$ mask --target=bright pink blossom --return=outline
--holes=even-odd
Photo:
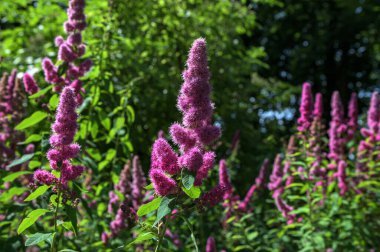
[[[25,73],[23,77],[24,86],[26,91],[29,95],[31,95],[37,92],[38,92],[39,89],[37,84],[33,77],[27,73]]]
[[[298,125],[298,129],[300,132],[304,132],[308,130],[310,128],[312,120],[313,112],[313,102],[312,98],[311,85],[308,83],[304,83],[303,85],[301,102],[299,112],[300,110],[300,116],[298,120],[297,121]]]
[[[212,237],[209,237],[207,241],[206,248],[206,252],[217,252],[215,241],[216,240]]]
[[[175,180],[171,178],[167,175],[161,170],[157,169],[151,169],[149,174],[154,187],[156,193],[161,196],[166,196],[164,195],[172,194],[177,192],[177,185]]]

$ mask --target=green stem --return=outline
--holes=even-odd
[[[161,233],[160,234],[159,240],[155,250],[155,252],[158,252],[163,240],[163,238],[165,235],[166,230],[168,221],[169,219],[169,217],[166,217],[164,222],[163,225],[163,229]]]
[[[198,252],[199,252],[195,237],[193,231],[193,230],[190,223],[189,222],[185,217],[181,216],[182,218],[186,223],[191,233],[191,238],[193,242],[195,247],[195,251]]]
[[[60,201],[61,193],[62,193],[60,189],[61,182],[61,178],[60,178],[57,189],[58,190],[57,203],[57,204],[54,215],[54,229],[55,233],[52,240],[51,251],[54,252],[55,244],[55,237],[57,234],[57,218],[59,205]]]

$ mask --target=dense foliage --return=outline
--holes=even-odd
[[[377,8],[368,2],[339,1],[329,4],[270,0],[252,1],[203,1],[47,0],[0,1],[0,71],[2,75],[0,83],[0,251],[7,251],[340,251],[377,251],[380,247],[380,179],[380,97],[373,86],[362,83],[377,80],[378,56],[375,28]],[[305,19],[305,10],[317,9],[319,14]],[[303,83],[301,99],[299,83],[307,79],[316,83]],[[322,62],[323,67],[309,67],[311,62]],[[342,27],[349,23],[353,29],[346,33]],[[351,11],[355,11],[355,20],[345,15]],[[323,35],[316,39],[312,36],[322,31]],[[304,29],[298,29],[299,22],[306,24]],[[372,14],[364,19],[362,12]],[[295,81],[298,87],[285,81]],[[334,71],[343,68],[348,71]]]

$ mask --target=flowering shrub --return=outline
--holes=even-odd
[[[227,223],[232,223],[232,227],[227,227],[226,233],[233,245],[245,250],[268,249],[278,249],[285,248],[290,250],[315,251],[345,251],[349,250],[372,251],[379,246],[378,240],[372,234],[378,234],[380,222],[363,223],[363,219],[370,219],[379,214],[379,209],[376,205],[378,200],[375,195],[379,192],[378,181],[378,150],[377,129],[379,108],[378,93],[373,92],[367,117],[368,128],[363,127],[358,135],[358,118],[357,95],[353,93],[349,102],[347,117],[346,117],[338,92],[334,92],[331,102],[331,119],[328,131],[326,131],[322,118],[322,95],[318,92],[313,106],[313,97],[310,84],[304,83],[303,88],[298,125],[298,133],[290,138],[286,153],[277,155],[274,162],[272,172],[267,183],[274,202],[269,204],[258,199],[250,202],[250,213],[245,215],[240,214],[228,215]],[[245,230],[242,235],[232,235],[242,229]],[[274,205],[278,211],[272,210]],[[262,212],[269,208],[269,212]],[[261,172],[259,178],[263,178]],[[236,211],[241,209],[235,207]]]

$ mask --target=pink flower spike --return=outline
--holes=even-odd
[[[173,142],[177,144],[182,150],[186,150],[194,146],[196,142],[196,139],[192,131],[183,127],[180,124],[176,123],[170,127],[170,135],[172,136]]]
[[[156,194],[163,196],[175,193],[177,190],[177,185],[175,180],[167,176],[163,171],[156,169],[151,169],[150,172],[150,178],[153,184]]]
[[[27,93],[30,95],[34,94],[34,93],[38,92],[39,89],[37,84],[35,80],[32,76],[27,73],[25,73],[23,77],[24,86]]]
[[[229,176],[227,169],[226,161],[223,158],[219,163],[219,184],[220,184],[226,188],[226,192],[229,194],[230,193],[232,193],[232,187]]]
[[[67,44],[63,44],[59,47],[58,58],[58,59],[67,62],[71,62],[75,60],[77,58],[75,54],[72,50],[70,46]]]
[[[203,156],[203,163],[202,167],[198,170],[195,180],[194,184],[195,186],[199,186],[202,185],[203,180],[207,177],[208,173],[208,171],[212,169],[214,165],[215,161],[215,153],[213,152],[206,152]]]
[[[207,241],[206,248],[206,252],[217,252],[215,241],[216,240],[212,237],[209,237]]]
[[[307,82],[303,84],[302,95],[300,107],[299,112],[300,110],[300,117],[297,121],[298,125],[298,130],[301,132],[307,131],[310,127],[312,122],[313,106],[312,96],[311,85]]]
[[[322,95],[321,93],[317,93],[315,99],[314,110],[313,115],[319,119],[317,120],[321,120],[323,115],[323,100]]]
[[[221,132],[220,128],[217,127],[212,125],[208,125],[206,126],[195,129],[195,131],[197,135],[198,141],[202,143],[204,145],[209,145],[221,136]]]
[[[371,97],[370,106],[367,117],[367,123],[369,127],[372,131],[376,133],[379,131],[380,113],[380,100],[379,95],[377,92],[373,92]]]
[[[152,157],[154,156],[155,157],[155,161],[159,168],[166,172],[170,174],[176,174],[180,172],[180,168],[177,164],[178,157],[169,144],[165,139],[161,138],[157,139],[153,145],[152,152]]]
[[[51,185],[57,182],[57,178],[54,175],[47,171],[45,170],[39,169],[34,172],[34,179],[43,184],[50,185]]]
[[[184,168],[189,170],[193,172],[195,172],[199,170],[203,164],[203,156],[201,151],[198,147],[194,147],[183,154],[178,160],[178,165],[182,168]]]

